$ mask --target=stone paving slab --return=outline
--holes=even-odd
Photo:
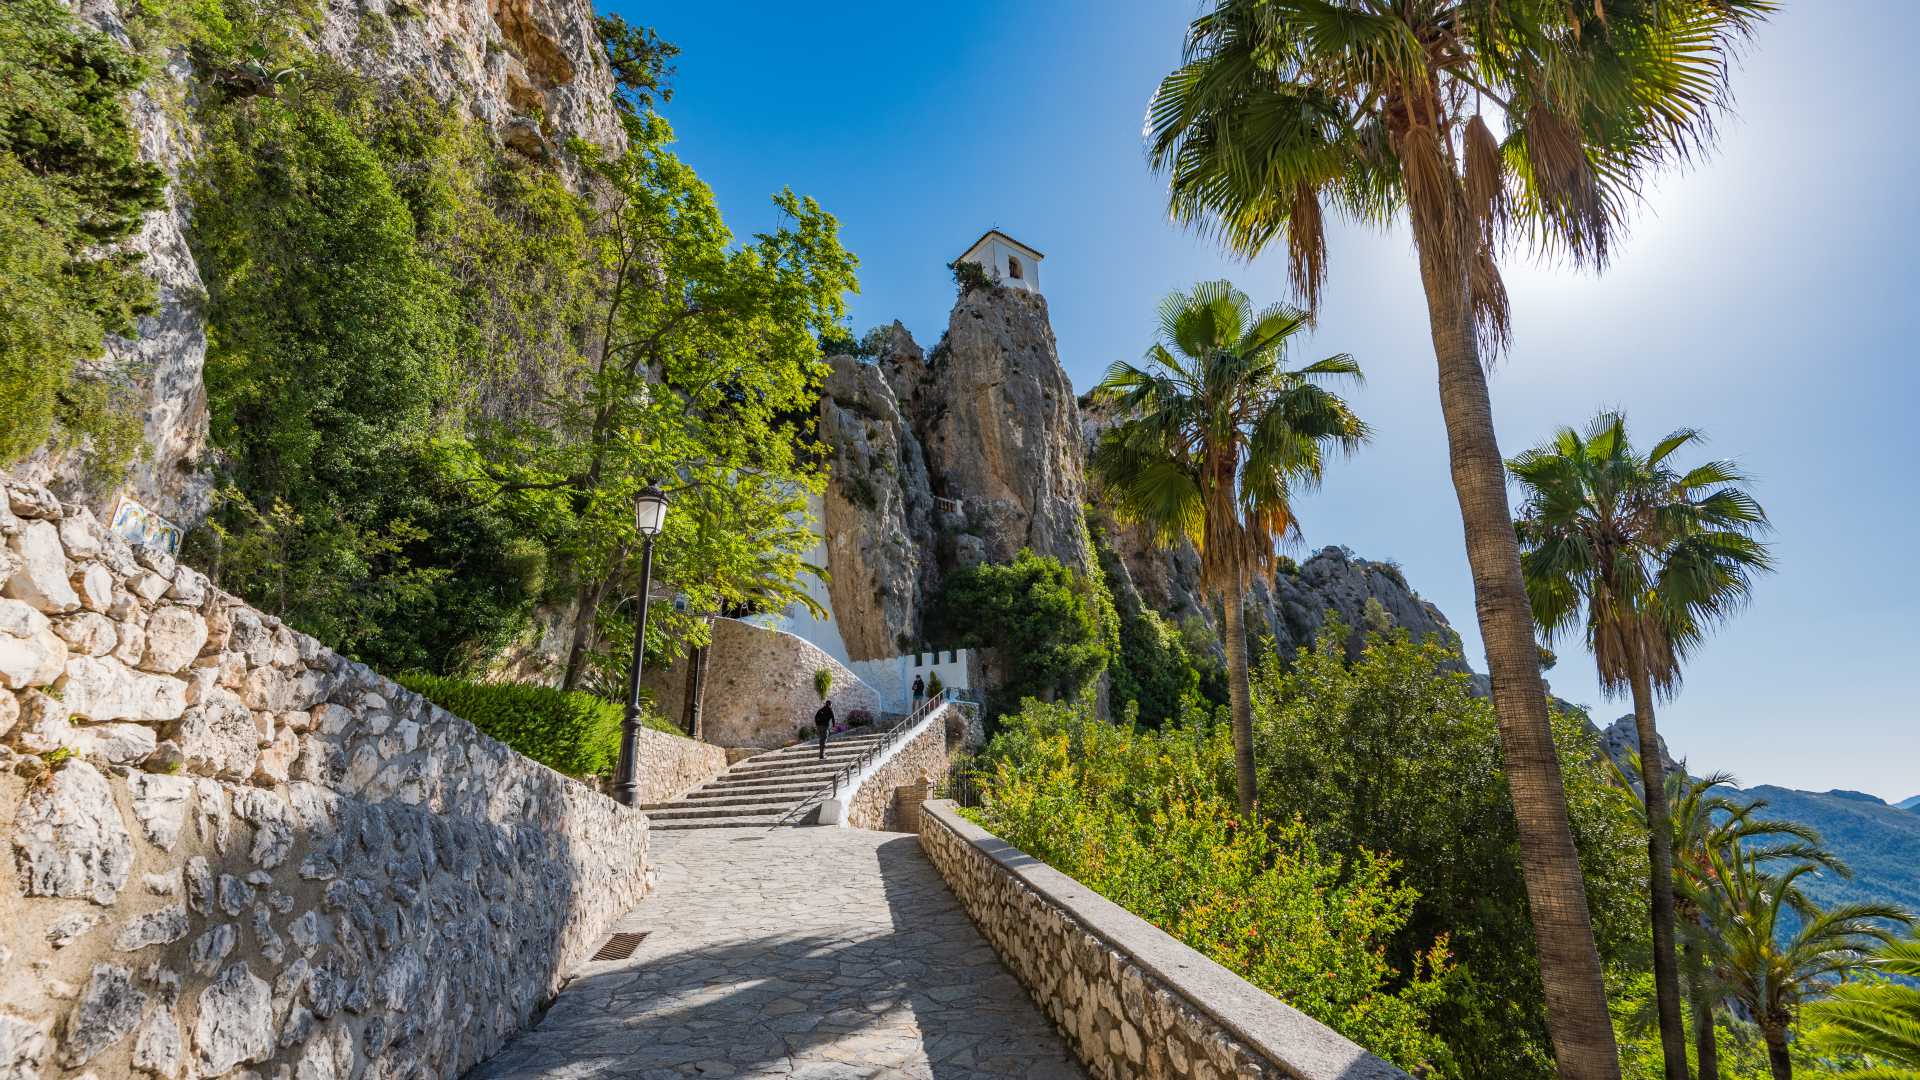
[[[823,827],[654,833],[651,842],[659,873],[657,891],[611,929],[648,935],[629,960],[584,963],[540,1023],[468,1075],[468,1080],[723,1077],[811,1080],[969,1080],[1004,1077],[1069,1080],[1087,1075],[960,908],[911,835]]]

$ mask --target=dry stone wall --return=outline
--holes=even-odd
[[[1178,1077],[1199,1080],[1282,1078],[1289,1080],[1408,1080],[1407,1074],[1257,988],[1148,923],[961,817],[951,801],[925,803],[920,822],[921,846],[983,934],[1095,1076],[1107,1080]]]
[[[639,783],[637,804],[646,805],[670,801],[704,784],[726,770],[729,762],[726,750],[719,746],[644,728],[638,734],[636,750],[636,773]]]
[[[60,504],[44,487],[0,480],[0,923],[0,1079],[91,1076],[452,1077],[492,1053],[557,990],[562,973],[597,947],[605,927],[647,890],[646,818],[511,751],[454,716],[211,587],[203,576],[153,549],[133,549],[103,534],[86,510]]]
[[[932,782],[944,774],[947,767],[946,725],[944,716],[937,715],[860,783],[849,802],[846,824],[855,828],[899,832],[914,831],[917,823],[901,820],[897,790],[917,783]]]

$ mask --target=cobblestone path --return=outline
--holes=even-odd
[[[648,935],[630,959],[584,964],[539,1024],[468,1075],[468,1079],[565,1078],[793,1077],[797,1080],[963,1080],[1004,1077],[1062,1080],[1085,1077],[1061,1040],[964,914],[911,835],[819,827],[655,832],[651,838],[659,873],[658,890],[611,929]]]

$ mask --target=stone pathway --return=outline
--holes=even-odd
[[[648,935],[630,959],[583,964],[539,1025],[469,1074],[468,1080],[563,1078],[791,1077],[800,1080],[968,1080],[1003,1077],[1067,1080],[1085,1076],[1061,1040],[964,914],[911,835],[816,827],[655,832],[651,839],[658,866],[658,890],[611,929]]]

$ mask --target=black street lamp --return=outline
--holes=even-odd
[[[644,538],[640,613],[635,629],[627,699],[616,782],[616,798],[625,805],[636,806],[638,797],[637,760],[638,734],[641,728],[641,686],[645,640],[650,595],[654,540],[663,527],[668,504],[665,494],[657,486],[649,485],[636,498],[636,531]]]

